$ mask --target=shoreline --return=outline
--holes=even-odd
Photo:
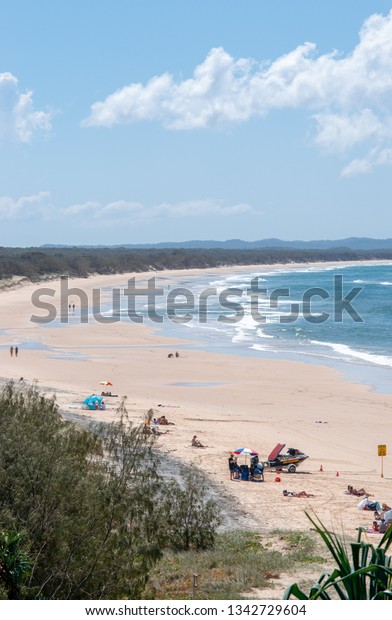
[[[224,354],[237,357],[247,357],[255,359],[277,359],[282,361],[299,362],[338,370],[343,378],[356,384],[365,385],[371,392],[392,394],[392,387],[389,387],[389,368],[369,363],[358,363],[354,360],[337,359],[315,353],[311,354],[301,351],[293,352],[276,349],[264,350],[235,346],[231,341],[222,347],[215,348],[199,334],[195,337],[193,331],[180,333],[183,326],[177,326],[169,319],[165,324],[156,324],[146,321],[142,324],[150,333],[165,343],[171,342],[179,347],[190,349],[202,349],[207,352],[220,353],[222,348]],[[87,278],[70,279],[67,285],[70,289],[78,288],[89,296],[89,307],[93,306],[90,297],[93,289],[106,289],[121,286],[125,287],[130,278],[139,279],[138,285],[145,282],[150,278],[156,278],[162,287],[166,288],[184,279],[202,278],[252,272],[265,274],[277,271],[326,270],[340,267],[345,268],[359,264],[363,266],[384,265],[392,262],[387,260],[374,259],[358,261],[323,261],[300,263],[276,263],[269,265],[240,265],[234,268],[229,265],[223,267],[154,271],[115,274],[111,275],[97,275]],[[50,278],[46,281],[33,284],[25,282],[15,289],[0,290],[0,300],[2,292],[28,291],[40,289],[53,291],[58,295],[60,278]],[[37,340],[35,344],[33,340],[27,345],[41,349],[41,341]],[[42,287],[42,283],[51,284],[51,287]],[[63,356],[67,353],[63,344]],[[83,354],[77,352],[77,357]],[[208,278],[204,284],[208,285]],[[61,311],[57,308],[59,316]],[[129,323],[134,324],[130,318]]]
[[[384,479],[380,478],[377,445],[383,443],[390,427],[392,395],[372,393],[367,385],[353,383],[342,377],[339,371],[320,365],[271,359],[244,358],[188,348],[186,339],[166,337],[144,325],[118,323],[109,325],[70,325],[47,328],[29,323],[29,296],[36,285],[9,291],[0,297],[0,376],[18,379],[23,376],[30,382],[37,379],[48,395],[55,389],[60,409],[85,416],[80,404],[84,397],[101,389],[99,382],[107,378],[113,382],[115,393],[125,397],[132,421],[139,425],[150,407],[175,423],[159,441],[160,450],[187,463],[195,462],[266,530],[279,529],[310,529],[303,509],[315,511],[326,525],[355,537],[357,527],[370,524],[371,514],[356,509],[357,500],[344,494],[347,485],[364,486],[377,500],[390,502],[391,466],[386,458]],[[266,471],[266,483],[230,482],[227,462],[228,452],[242,445],[257,449],[263,461],[277,442],[302,450],[310,457],[296,474],[282,474],[282,483],[276,483],[272,471]],[[221,274],[223,269],[127,274],[70,281],[72,286],[84,285],[86,292],[97,286],[119,285],[129,275],[144,278],[154,275],[173,281],[178,278],[209,273]],[[10,358],[7,349],[11,334],[44,343],[49,349],[21,349],[18,359]],[[91,419],[115,420],[116,399],[112,398],[107,411],[88,414]],[[316,496],[307,500],[281,497],[284,488],[295,491],[304,490]],[[203,450],[190,448],[190,440],[195,433],[207,447]],[[229,273],[253,270],[250,265],[234,269],[228,266]],[[166,358],[177,347],[181,346],[179,359]],[[256,271],[265,270],[264,266],[254,266]],[[296,270],[307,263],[290,266]]]

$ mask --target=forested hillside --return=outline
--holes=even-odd
[[[77,277],[86,277],[94,273],[101,274],[108,274],[145,271],[150,270],[205,268],[219,267],[225,265],[233,266],[246,265],[263,265],[281,263],[331,261],[352,261],[378,259],[385,260],[392,260],[392,250],[366,250],[332,249],[328,250],[308,249],[295,249],[273,248],[254,250],[196,249],[159,249],[92,248],[9,248],[3,247],[0,251],[0,279],[4,280],[15,276],[24,277],[33,281],[62,274]]]

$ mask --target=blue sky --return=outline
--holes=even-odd
[[[107,244],[234,238],[333,239],[349,236],[391,237],[392,121],[392,2],[377,1],[251,0],[123,0],[56,3],[49,0],[5,0],[1,5],[0,70],[0,245],[23,246],[48,243]]]

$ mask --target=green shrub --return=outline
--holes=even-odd
[[[172,480],[163,487],[161,498],[161,529],[166,545],[176,550],[205,549],[212,547],[215,541],[216,529],[220,522],[218,509],[215,502],[208,498],[208,485],[205,476],[195,468],[187,469],[183,468],[180,470],[181,482]]]
[[[158,474],[159,469],[154,444],[156,437],[131,424],[123,403],[119,408],[117,421],[110,424],[101,424],[87,430],[61,419],[54,398],[43,398],[34,386],[27,391],[18,389],[10,382],[0,395],[0,531],[6,532],[0,542],[0,598],[91,599],[141,598],[151,570],[160,558],[164,547],[205,549],[213,544],[218,517],[218,511],[213,501],[205,497],[207,486],[201,473],[183,471],[183,481],[163,481]],[[23,532],[23,546],[21,536],[15,532]]]
[[[0,582],[7,595],[5,598],[12,599],[17,599],[22,598],[21,589],[27,578],[31,573],[31,563],[28,558],[24,534],[15,532],[6,532],[2,531],[0,534]]]
[[[322,573],[317,583],[312,586],[308,595],[295,584],[291,585],[284,594],[284,599],[288,599],[292,596],[302,600],[331,599],[331,590],[334,597],[345,600],[386,600],[392,598],[392,560],[387,552],[392,543],[392,525],[384,535],[377,546],[361,541],[362,529],[358,532],[358,541],[350,543],[349,551],[336,534],[327,530],[319,520],[317,522],[306,513],[309,519],[324,542],[337,565],[331,573],[326,572]]]
[[[157,516],[153,499],[157,487],[156,468],[151,450],[152,440],[129,424],[123,408],[118,422],[97,429],[92,433],[72,424],[64,422],[58,413],[54,399],[45,399],[33,388],[26,392],[19,391],[10,383],[0,396],[0,531],[24,531],[28,542],[31,572],[24,589],[25,598],[82,599],[139,598],[150,570],[161,555],[160,542],[157,532]]]

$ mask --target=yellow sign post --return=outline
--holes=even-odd
[[[378,445],[378,456],[380,456],[382,460],[381,463],[381,475],[382,479],[384,477],[383,470],[383,459],[387,454],[387,446],[385,445]]]

